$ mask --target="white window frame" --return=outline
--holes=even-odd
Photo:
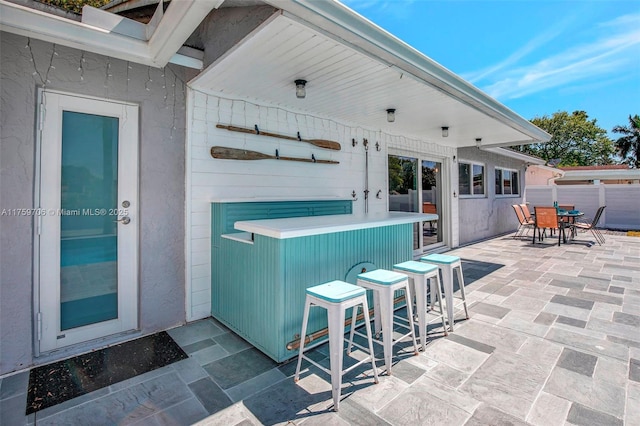
[[[502,171],[501,172],[501,177],[500,181],[501,193],[495,193],[496,197],[505,198],[521,198],[520,189],[520,183],[521,175],[520,170],[501,167],[494,167],[494,178],[493,183],[495,189],[495,180],[498,170]],[[518,193],[516,194],[510,193],[512,194],[504,194],[504,170],[513,173],[517,173],[518,177],[518,183],[517,187]],[[512,185],[511,187],[513,192],[514,185],[513,187],[513,178],[511,178]]]
[[[487,169],[486,164],[468,160],[459,160],[457,165],[458,181],[458,190],[460,198],[487,198]],[[473,179],[473,166],[481,166],[483,169],[483,188],[484,192],[481,194],[473,194],[473,183],[471,180],[470,185],[471,194],[464,194],[460,193],[460,184],[461,182],[459,168],[461,164],[467,164],[471,166],[471,179]]]

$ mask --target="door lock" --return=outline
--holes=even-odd
[[[116,222],[120,222],[124,225],[126,225],[130,223],[131,221],[131,219],[127,216],[124,217],[118,220],[113,221]]]

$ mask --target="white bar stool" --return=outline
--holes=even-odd
[[[442,303],[442,297],[438,266],[412,260],[393,265],[393,270],[407,275],[409,279],[409,283],[411,291],[411,301],[415,296],[418,321],[418,327],[422,350],[426,350],[427,331],[428,325],[437,321],[442,323],[445,337],[448,333],[445,320],[445,315]],[[439,304],[439,312],[433,309],[436,297]],[[431,302],[427,307],[427,291],[429,287]],[[429,315],[430,319],[426,319]]]
[[[298,360],[293,382],[299,381],[299,374],[303,358],[331,376],[332,390],[335,411],[338,411],[341,391],[342,376],[365,362],[370,361],[373,369],[374,383],[378,384],[378,376],[375,362],[370,324],[369,311],[365,289],[345,282],[336,280],[306,289],[306,296]],[[314,306],[324,307],[327,311],[329,339],[330,363],[330,371],[308,357],[303,353],[310,308]],[[355,321],[357,317],[358,306],[362,306],[368,343],[369,356],[361,360],[347,369],[342,370],[343,360],[345,325],[345,310],[353,307],[351,330],[355,329]]]
[[[372,339],[377,343],[382,344],[384,352],[384,357],[387,374],[391,376],[392,347],[406,337],[411,336],[414,348],[414,354],[418,356],[418,349],[415,336],[411,297],[407,274],[379,269],[367,272],[358,275],[357,284],[362,287],[372,290],[374,297],[374,323],[376,335],[382,332],[382,340]],[[394,315],[394,291],[404,291],[406,302],[407,315],[406,319]],[[394,340],[393,329],[394,324],[410,329],[408,333]],[[360,334],[352,327],[347,352],[351,348],[354,334]],[[406,321],[409,325],[393,321],[395,319]]]
[[[441,254],[429,254],[429,255],[421,257],[420,261],[430,264],[437,265],[442,272],[445,299],[450,332],[454,330],[454,308],[458,307],[462,304],[464,308],[466,319],[470,319],[466,302],[464,281],[460,257]],[[454,305],[453,276],[454,269],[457,273],[461,297],[457,298],[462,301]]]

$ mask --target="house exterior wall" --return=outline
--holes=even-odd
[[[184,247],[184,157],[185,90],[183,82],[188,78],[183,68],[172,66],[163,71],[106,57],[35,40],[28,40],[24,37],[2,32],[0,38],[1,109],[0,114],[0,207],[8,209],[19,208],[34,208],[37,88],[42,82],[37,74],[33,76],[34,68],[46,79],[48,88],[67,92],[139,104],[140,119],[139,159],[139,325],[141,333],[147,334],[185,322]],[[31,217],[1,216],[0,221],[0,374],[24,368],[38,362],[33,355],[33,299],[34,295],[33,264],[33,222]]]
[[[194,90],[188,95],[187,208],[187,277],[188,319],[193,320],[211,315],[211,202],[254,199],[282,200],[311,199],[351,199],[354,191],[353,212],[357,214],[365,211],[364,193],[366,152],[362,142],[365,138],[369,141],[368,160],[369,169],[368,184],[369,192],[368,211],[372,213],[388,211],[387,158],[390,150],[417,153],[421,152],[451,162],[455,149],[433,143],[396,136],[323,117],[270,105],[254,103],[237,99],[226,99]],[[211,146],[223,146],[274,155],[277,149],[280,156],[335,160],[340,164],[316,164],[300,162],[269,160],[243,161],[211,158],[210,152]],[[253,129],[256,124],[263,131],[293,136],[300,132],[303,139],[326,139],[341,143],[341,151],[321,149],[307,143],[242,133],[216,128],[218,123]],[[379,143],[380,151],[376,150],[375,144]],[[351,145],[354,138],[357,146]]]
[[[522,203],[525,185],[525,162],[471,147],[458,150],[458,161],[469,161],[485,165],[485,196],[468,198],[459,196],[459,240],[461,245],[470,243],[512,231],[516,229],[518,224],[512,205]],[[516,196],[496,196],[495,189],[495,167],[518,170],[520,179],[520,194]]]

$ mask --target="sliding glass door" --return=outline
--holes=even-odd
[[[419,253],[443,243],[442,225],[444,217],[442,205],[442,163],[432,160],[394,155],[390,155],[388,163],[389,205],[389,211],[421,212],[438,214],[438,220],[423,222],[414,225],[414,250]]]

